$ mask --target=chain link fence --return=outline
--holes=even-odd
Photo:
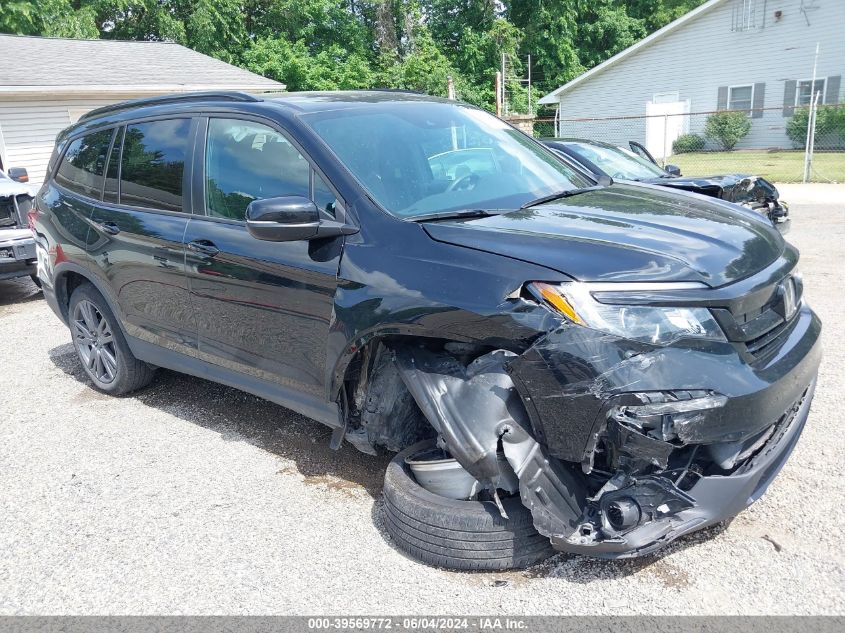
[[[600,141],[627,148],[632,141],[646,148],[660,166],[677,165],[685,176],[705,176],[730,173],[748,173],[763,176],[774,182],[799,182],[804,180],[808,125],[811,110],[807,107],[785,108],[779,107],[747,110],[581,118],[569,118],[546,112],[533,119],[533,130],[521,120],[519,127],[539,138],[576,138]],[[820,105],[815,116],[814,150],[809,155],[810,160],[807,166],[807,180],[814,182],[845,182],[845,105]]]

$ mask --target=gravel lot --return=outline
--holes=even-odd
[[[116,399],[99,394],[87,384],[64,329],[29,281],[0,282],[3,384],[0,406],[0,614],[633,614],[845,614],[845,556],[840,538],[845,521],[845,479],[842,475],[845,345],[843,298],[845,219],[841,205],[796,203],[800,194],[791,193],[794,228],[789,238],[801,248],[808,298],[825,322],[826,354],[810,420],[794,455],[765,497],[727,527],[714,528],[684,539],[656,557],[624,562],[608,562],[560,555],[532,570],[508,573],[454,573],[418,565],[395,550],[382,527],[380,489],[385,460],[366,457],[347,445],[335,454],[328,448],[328,429],[274,405],[225,387],[162,370],[151,387],[131,397]]]

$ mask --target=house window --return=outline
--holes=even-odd
[[[753,85],[745,85],[743,86],[733,86],[729,88],[728,103],[728,110],[741,110],[750,111],[752,106],[753,96]]]
[[[756,28],[756,0],[736,0],[732,10],[732,18],[731,31],[738,32],[748,31]]]
[[[798,81],[796,89],[796,106],[810,106],[813,95],[817,92],[821,93],[820,101],[824,100],[826,84],[826,78],[815,79],[815,84],[810,80]]]

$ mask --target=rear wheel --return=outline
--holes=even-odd
[[[154,371],[150,366],[134,357],[125,340],[116,319],[101,294],[91,285],[86,283],[73,290],[69,305],[69,323],[74,346],[82,366],[96,388],[112,395],[122,395],[146,386],[152,380]]]
[[[503,519],[494,502],[455,500],[431,493],[418,484],[405,460],[434,446],[433,439],[418,443],[398,454],[391,462],[386,471],[384,487],[385,525],[397,546],[410,556],[424,563],[451,569],[470,570],[498,570],[526,567],[539,562],[554,554],[548,539],[535,531],[530,511],[523,506],[519,497],[503,498],[502,503],[509,518]]]

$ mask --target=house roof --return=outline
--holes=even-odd
[[[539,104],[556,104],[561,94],[599,74],[610,67],[617,64],[638,51],[650,45],[683,26],[696,17],[713,9],[727,0],[708,0],[708,1],[658,30],[631,46],[613,56],[553,91],[539,99]]]
[[[194,90],[238,90],[260,92],[284,90],[285,85],[171,42],[65,39],[10,35],[0,35],[0,57],[3,67],[0,77],[0,93],[91,93],[155,93]]]

